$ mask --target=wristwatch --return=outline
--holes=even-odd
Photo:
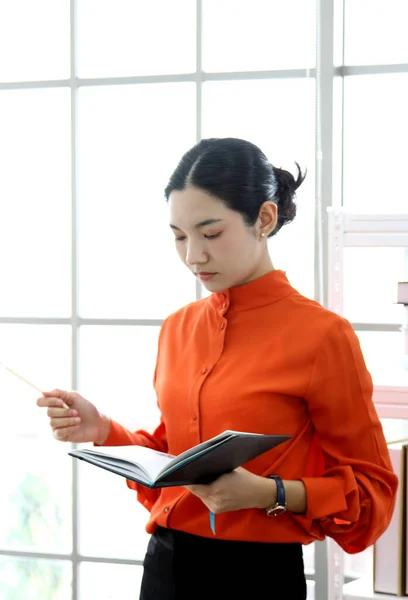
[[[275,504],[269,507],[265,508],[265,513],[266,511],[267,516],[277,516],[286,512],[287,508],[285,490],[284,485],[280,477],[276,475],[268,475],[267,477],[275,480],[277,489],[277,500]]]

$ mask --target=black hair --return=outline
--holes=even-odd
[[[251,142],[236,138],[211,138],[202,140],[184,154],[172,175],[165,190],[165,197],[167,202],[172,191],[177,190],[181,191],[189,187],[196,187],[223,201],[227,207],[240,213],[248,226],[253,226],[258,218],[260,206],[267,201],[274,201],[278,207],[278,217],[276,226],[268,237],[277,233],[282,226],[292,221],[296,215],[295,193],[307,174],[301,171],[299,164],[295,162],[298,172],[296,180],[290,172],[273,166],[262,151]]]

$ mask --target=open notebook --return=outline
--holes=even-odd
[[[189,449],[177,456],[167,454],[141,446],[123,446],[103,447],[96,449],[79,449],[73,450],[67,453],[71,456],[134,481],[150,488],[190,485],[200,483],[208,483],[257,457],[259,455],[290,439],[290,435],[261,434],[228,430]]]

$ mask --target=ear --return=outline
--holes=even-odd
[[[275,228],[277,223],[278,217],[278,209],[277,204],[271,201],[267,201],[262,204],[259,211],[258,219],[257,223],[257,227],[259,234],[265,233],[265,239]]]

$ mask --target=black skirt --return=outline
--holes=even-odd
[[[144,571],[139,600],[223,600],[236,599],[254,600],[258,599],[271,600],[306,600],[307,594],[303,560],[302,545],[295,543],[282,544],[229,541],[200,537],[185,533],[158,527],[156,532],[151,536],[144,561]]]

